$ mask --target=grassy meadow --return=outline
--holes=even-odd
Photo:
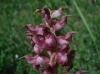
[[[73,38],[71,42],[71,50],[73,49],[77,50],[75,57],[73,61],[74,65],[72,70],[69,72],[75,72],[78,70],[82,70],[84,69],[90,72],[86,73],[83,74],[100,74],[100,32],[100,0],[0,0],[0,74],[41,74],[41,71],[37,71],[30,65],[24,60],[18,60],[18,58],[28,54],[33,54],[32,49],[30,42],[30,41],[26,36],[25,29],[21,29],[21,27],[26,25],[30,23],[30,24],[37,25],[43,22],[44,21],[42,15],[41,15],[37,13],[34,16],[34,11],[39,8],[44,8],[57,9],[60,7],[64,7],[69,8],[63,12],[63,16],[65,14],[73,15],[69,17],[68,18],[67,23],[65,27],[64,28],[60,30],[61,34],[63,35],[70,31],[75,31],[79,33],[73,35]],[[62,74],[62,68],[59,68],[59,74]]]

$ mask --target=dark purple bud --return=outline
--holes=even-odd
[[[71,51],[69,51],[68,56],[68,64],[67,62],[66,66],[69,72],[70,68],[71,70],[73,66],[72,60],[74,59],[75,53],[77,51],[73,50]]]

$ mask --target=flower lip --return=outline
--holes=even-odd
[[[58,63],[62,65],[64,65],[68,62],[68,58],[66,53],[64,52],[58,52],[57,55],[59,58],[57,60]]]

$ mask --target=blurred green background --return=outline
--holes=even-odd
[[[31,48],[30,42],[27,38],[25,32],[25,30],[22,30],[21,27],[25,25],[30,23],[36,25],[37,25],[44,21],[41,15],[37,13],[36,15],[33,14],[36,9],[39,8],[44,8],[46,7],[52,9],[57,9],[60,7],[68,7],[68,10],[64,11],[63,15],[64,14],[69,14],[73,16],[69,17],[68,18],[68,22],[66,26],[61,30],[61,33],[64,34],[69,31],[77,31],[78,33],[73,35],[73,39],[71,42],[71,49],[73,49],[77,50],[75,58],[73,62],[74,64],[74,66],[71,72],[75,72],[75,71],[84,69],[89,71],[89,72],[85,74],[100,74],[100,33],[100,0],[0,0],[0,74],[41,74],[41,72],[39,71],[34,70],[31,65],[27,64],[28,63],[24,60],[18,60],[18,58],[23,56],[27,54],[31,54],[32,46]],[[61,74],[62,68],[59,69],[59,74]]]

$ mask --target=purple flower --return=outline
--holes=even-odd
[[[51,10],[46,8],[42,9],[38,9],[34,12],[38,12],[42,14],[43,14],[43,16],[46,22],[46,26],[47,25],[50,27],[52,27],[56,30],[58,30],[64,27],[65,25],[66,23],[67,25],[67,16],[71,16],[69,15],[63,16],[61,19],[57,20],[56,17],[60,16],[63,10],[67,9],[65,8],[61,8],[63,7],[59,8],[60,9],[56,10],[51,11]]]
[[[62,18],[60,19],[56,18],[61,15],[62,11],[66,9],[61,7],[57,10],[55,10],[51,11],[51,10],[47,8],[39,9],[38,9],[34,12],[38,12],[42,14],[45,20],[46,21],[41,24],[37,26],[35,26],[31,24],[29,24],[23,27],[23,28],[27,28],[27,32],[26,33],[30,40],[31,40],[31,44],[36,55],[35,56],[31,56],[27,55],[20,58],[22,58],[26,59],[26,61],[34,67],[34,68],[42,71],[42,74],[58,74],[57,68],[58,68],[60,64],[62,67],[66,67],[68,72],[69,70],[70,72],[70,68],[71,70],[73,66],[72,60],[74,59],[75,53],[77,51],[73,50],[70,51],[70,40],[72,39],[72,35],[77,32],[71,31],[73,32],[69,32],[64,36],[58,36],[56,33],[56,31],[62,29],[67,23],[67,18],[69,15],[62,16]],[[79,70],[81,71],[77,71],[76,74],[80,74],[86,71],[84,70]],[[66,72],[63,74],[70,74],[72,73]]]
[[[57,45],[57,40],[55,35],[51,32],[49,28],[44,25],[46,24],[42,25],[36,26],[35,27],[29,24],[29,25],[23,27],[28,29],[27,33],[27,37],[28,35],[31,40],[32,45],[34,50],[38,55],[42,49],[52,51],[54,47],[55,48]]]
[[[45,56],[41,56],[37,55],[33,57],[29,55],[27,55],[22,57],[21,56],[21,60],[22,58],[26,59],[26,61],[30,64],[32,64],[35,69],[37,69],[40,67],[41,64],[49,62],[49,58]],[[38,67],[38,68],[37,68],[37,67]]]
[[[63,67],[66,63],[67,65],[68,59],[68,57],[66,52],[58,52],[57,55],[58,56],[57,63],[62,65]]]

